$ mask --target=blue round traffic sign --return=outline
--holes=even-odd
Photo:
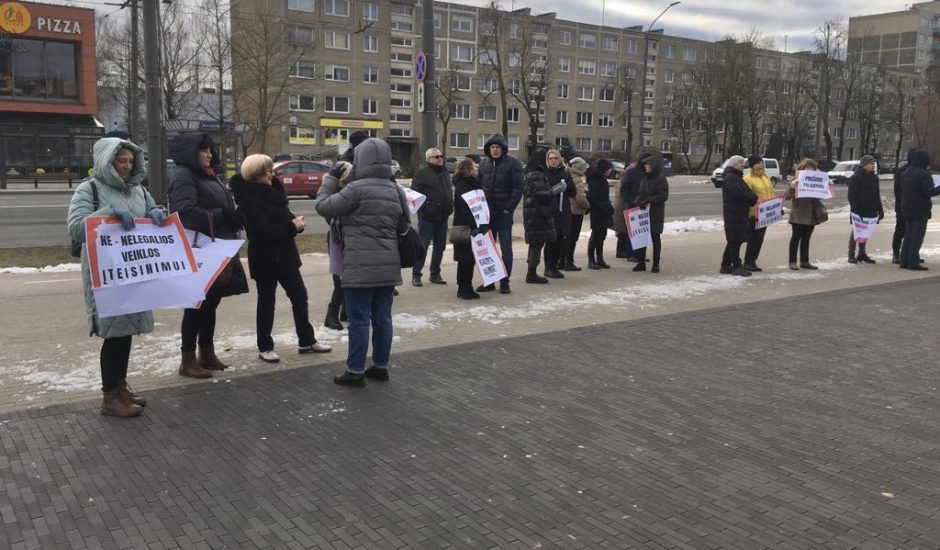
[[[418,82],[424,82],[427,72],[427,60],[426,56],[424,52],[418,52],[416,59],[415,66],[415,77]]]

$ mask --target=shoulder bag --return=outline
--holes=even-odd
[[[70,252],[72,257],[80,258],[84,242],[71,239]],[[93,196],[93,211],[97,211],[100,207],[97,187],[93,178],[90,182]]]
[[[424,250],[419,237],[417,233],[411,224],[409,211],[405,202],[404,194],[401,190],[396,189],[399,195],[402,211],[403,222],[399,226],[397,238],[398,242],[398,248],[400,259],[400,267],[405,268],[412,268],[424,254]]]

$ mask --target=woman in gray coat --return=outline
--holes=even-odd
[[[809,262],[809,245],[812,234],[816,226],[828,220],[828,214],[824,205],[821,200],[812,198],[796,198],[795,193],[800,171],[805,170],[816,171],[817,167],[816,161],[810,158],[802,159],[784,199],[792,199],[789,221],[792,232],[789,244],[789,268],[793,270],[807,269],[814,270],[819,268]],[[797,263],[797,253],[799,249],[799,263]]]
[[[81,183],[73,194],[67,214],[67,225],[72,240],[85,242],[85,218],[92,216],[112,216],[120,219],[123,230],[130,231],[135,227],[134,217],[150,217],[157,225],[162,225],[166,217],[148,192],[141,184],[147,175],[141,149],[133,143],[116,138],[102,138],[93,145],[94,165],[94,178]],[[129,388],[126,381],[132,335],[153,332],[154,320],[151,310],[111,317],[99,317],[92,289],[87,250],[83,245],[81,254],[82,274],[85,304],[90,334],[103,338],[100,356],[103,398],[101,414],[122,417],[130,417],[140,415],[147,402]]]
[[[335,178],[326,179],[318,194],[316,210],[324,218],[340,218],[343,229],[343,264],[341,278],[348,318],[349,339],[346,372],[333,378],[336,384],[361,387],[365,385],[365,378],[387,382],[392,336],[392,304],[394,287],[402,282],[397,236],[409,227],[410,217],[404,208],[404,195],[391,178],[391,150],[384,141],[370,137],[355,148],[353,168],[341,190]],[[365,363],[372,325],[373,364],[366,370]]]

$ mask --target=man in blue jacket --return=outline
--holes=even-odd
[[[512,250],[512,237],[513,215],[523,195],[524,176],[521,162],[516,158],[508,154],[508,143],[502,134],[493,134],[484,145],[484,156],[479,167],[479,178],[490,212],[491,217],[489,226],[499,241],[502,257],[507,270],[507,278],[500,280],[500,294],[506,294],[510,292],[509,280],[512,270],[513,255]],[[477,292],[491,291],[495,289],[494,285],[477,287]]]

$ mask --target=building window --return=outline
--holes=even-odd
[[[666,59],[674,59],[675,57],[675,46],[671,44],[667,44],[666,47],[664,55]]]
[[[376,115],[378,112],[378,104],[377,100],[373,99],[364,99],[362,102],[362,106],[363,115]]]
[[[559,34],[559,39],[560,45],[570,46],[572,42],[572,33],[566,30],[562,30]]]
[[[601,76],[608,77],[617,77],[617,67],[616,63],[612,62],[601,62],[600,72]]]
[[[438,12],[435,12],[433,16],[433,23],[435,30],[440,29],[441,29],[442,14]]]
[[[408,123],[412,122],[412,115],[408,113],[392,113],[390,116],[390,121],[393,122]]]
[[[314,111],[316,105],[315,96],[301,95],[289,95],[289,109],[293,111]]]
[[[558,57],[558,68],[559,72],[566,72],[564,73],[570,72],[570,58]]]
[[[585,33],[581,33],[579,36],[579,45],[581,48],[592,49],[596,49],[597,45],[596,40],[596,35],[592,34]]]
[[[471,117],[471,106],[468,104],[452,104],[451,114],[452,118],[456,119],[469,120]]]
[[[580,126],[593,126],[593,112],[577,112],[577,124]]]
[[[393,77],[412,78],[412,68],[392,67],[390,70],[390,75]]]
[[[578,85],[578,100],[586,100],[593,101],[595,96],[595,88],[592,86],[588,86]]]
[[[507,91],[511,94],[517,95],[521,94],[522,84],[520,79],[512,79],[508,82]]]
[[[522,63],[522,54],[515,52],[511,52],[509,56],[509,66],[514,68],[521,67]]]
[[[522,26],[517,23],[510,23],[510,37],[513,39],[518,39],[522,38]]]
[[[483,36],[496,36],[496,29],[493,23],[489,21],[481,21],[479,25],[479,34]]]
[[[396,21],[391,21],[391,30],[395,31],[404,32],[413,32],[414,28],[414,24],[412,22]]]
[[[615,117],[611,114],[604,113],[598,115],[598,127],[605,127],[610,128],[614,127],[614,123]]]
[[[596,63],[593,61],[580,60],[578,63],[578,73],[582,75],[594,75],[596,71]]]
[[[413,6],[404,5],[400,4],[392,4],[391,14],[408,17],[414,17],[414,10]]]
[[[362,19],[368,21],[377,21],[379,18],[379,12],[378,5],[373,3],[363,3],[362,8]]]
[[[517,107],[509,107],[506,111],[506,118],[507,122],[514,123],[518,123],[520,120],[520,109]]]
[[[289,143],[299,145],[316,145],[316,128],[312,127],[294,125],[290,127],[289,136]]]
[[[637,53],[637,40],[633,38],[625,39],[625,49],[626,53]]]
[[[600,90],[599,99],[601,101],[609,102],[613,102],[615,97],[615,88],[611,87],[605,87]]]
[[[395,61],[407,63],[412,63],[413,59],[413,55],[409,53],[399,52],[392,52],[390,59],[391,61]]]
[[[556,125],[568,125],[568,111],[556,111]]]
[[[619,40],[617,37],[613,37],[605,36],[602,40],[602,49],[605,51],[612,51],[614,52],[619,51]]]
[[[464,149],[469,148],[469,133],[450,133],[449,136],[449,146],[453,148],[460,148]]]
[[[327,15],[347,17],[349,16],[349,0],[324,0],[324,14]]]
[[[559,84],[557,87],[557,97],[560,99],[569,99],[569,84]]]
[[[370,53],[378,53],[378,37],[374,35],[363,35],[363,51]]]
[[[324,46],[330,49],[337,49],[348,50],[349,48],[350,34],[338,31],[325,31],[324,34],[325,39]]]
[[[664,82],[669,83],[673,82],[674,80],[674,71],[670,69],[666,69],[664,72]]]
[[[672,151],[671,150],[671,141],[665,140],[664,139],[661,143],[661,151],[666,152]]]
[[[396,83],[392,83],[389,89],[393,92],[408,93],[412,93],[412,85],[410,84]]]
[[[497,121],[497,113],[498,111],[496,106],[488,105],[484,104],[478,108],[479,120],[493,122]]]
[[[478,88],[479,92],[484,93],[491,93],[496,91],[497,87],[497,80],[494,78],[487,78],[483,79],[480,79]]]
[[[328,65],[326,67],[324,78],[331,81],[348,82],[350,72],[348,66]]]
[[[478,58],[478,62],[482,65],[497,65],[498,54],[494,53],[489,50],[482,49],[479,53]]]
[[[452,44],[451,53],[451,60],[454,61],[468,63],[472,62],[474,53],[473,46],[466,44]]]
[[[389,128],[389,137],[411,137],[413,131],[409,128]]]
[[[392,97],[394,98],[390,98],[390,106],[393,107],[412,108],[412,99],[396,98]]]
[[[363,67],[363,82],[369,84],[378,84],[378,69],[374,67]]]
[[[312,13],[315,9],[315,0],[288,0],[287,5],[287,9],[290,10],[308,12]]]
[[[624,77],[627,79],[636,79],[637,75],[637,70],[636,66],[629,65],[624,67]]]
[[[696,61],[696,50],[692,48],[685,48],[684,50],[683,59],[686,61]]]
[[[592,149],[592,142],[591,138],[577,138],[577,150],[583,152],[590,152]]]
[[[598,139],[598,143],[597,145],[598,151],[612,151],[612,139]]]
[[[463,75],[457,74],[452,77],[451,83],[452,89],[458,91],[471,91],[472,87],[472,78],[468,75]]]
[[[313,29],[302,27],[290,26],[292,27],[288,27],[287,38],[288,44],[296,46],[312,46],[314,43],[314,33]]]
[[[460,32],[473,33],[473,19],[471,16],[459,15],[453,15],[451,19],[451,31]]]
[[[519,150],[519,136],[509,135],[507,139],[508,150]]]
[[[311,62],[298,61],[290,64],[290,69],[289,76],[297,78],[307,78],[311,79],[316,77],[316,64]]]
[[[857,139],[857,130],[854,128],[849,128],[846,135],[847,139],[853,139],[851,140]],[[850,154],[850,158],[854,158],[854,156]]]
[[[408,37],[398,37],[394,36],[390,38],[392,46],[413,47],[414,43],[412,38]]]
[[[333,96],[325,96],[325,111],[331,113],[349,113],[349,97]]]

